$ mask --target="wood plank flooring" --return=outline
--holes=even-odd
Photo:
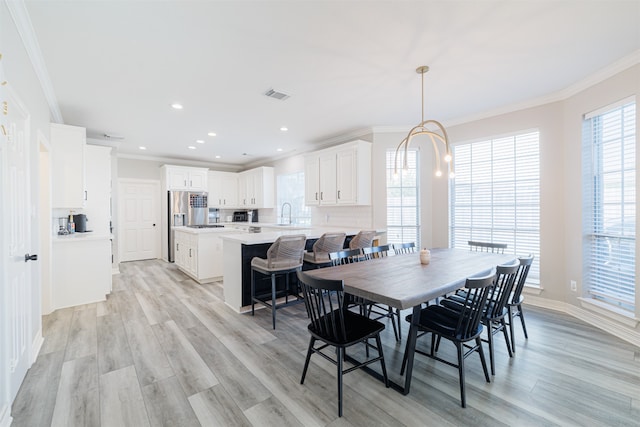
[[[272,330],[270,311],[258,310],[255,317],[236,314],[224,304],[222,283],[199,285],[180,273],[173,264],[152,260],[121,264],[121,274],[113,277],[114,290],[106,302],[59,310],[43,318],[45,341],[37,361],[29,371],[12,407],[13,426],[386,426],[461,426],[528,426],[575,425],[640,426],[640,349],[566,315],[525,306],[530,339],[525,341],[519,323],[516,327],[517,352],[511,360],[499,335],[496,342],[496,374],[490,385],[485,382],[477,356],[466,359],[467,409],[460,408],[457,370],[417,355],[411,393],[404,397],[359,370],[345,376],[344,417],[337,418],[335,366],[314,356],[304,386],[299,383],[308,342],[307,319],[303,304],[278,310],[278,330]],[[382,336],[389,375],[398,382],[408,326],[403,327],[403,341],[396,345],[390,323]],[[454,347],[443,341],[439,354],[455,358]],[[426,348],[427,336],[418,344]]]

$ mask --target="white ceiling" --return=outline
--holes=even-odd
[[[121,153],[204,161],[237,167],[316,148],[339,136],[375,126],[409,128],[420,121],[420,76],[414,72],[419,65],[430,65],[431,71],[425,75],[426,118],[449,122],[555,94],[640,49],[640,1],[553,1],[255,1],[25,1],[65,124],[87,127],[88,137],[123,136],[117,150]],[[267,98],[262,93],[271,88],[291,95],[285,102]],[[174,101],[185,105],[180,112],[169,107]],[[290,128],[286,133],[280,131],[281,125]],[[217,137],[206,136],[212,130]]]

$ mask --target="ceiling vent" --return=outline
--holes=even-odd
[[[265,96],[282,101],[288,99],[290,96],[284,93],[275,91],[276,90],[270,89],[264,93]]]

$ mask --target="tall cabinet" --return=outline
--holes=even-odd
[[[52,273],[51,302],[49,306],[56,309],[101,301],[111,292],[112,278],[112,253],[110,227],[111,211],[111,147],[85,145],[84,128],[52,124],[51,129],[52,162],[51,168],[54,210],[64,209],[65,212],[84,213],[87,217],[87,228],[90,232],[67,235],[55,235],[52,241]]]

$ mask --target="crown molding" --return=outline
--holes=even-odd
[[[164,163],[171,165],[182,166],[203,167],[222,171],[237,172],[243,170],[240,166],[231,166],[228,164],[224,164],[212,162],[206,162],[173,158],[169,157],[155,156],[148,156],[135,154],[116,152],[116,158],[121,159],[127,159],[149,161]]]
[[[637,50],[632,53],[609,65],[580,81],[575,83],[564,89],[544,96],[518,103],[512,104],[495,109],[464,117],[443,121],[444,127],[450,127],[514,112],[536,107],[556,102],[564,101],[573,96],[587,89],[612,77],[619,73],[640,63],[640,50]]]
[[[50,109],[51,116],[53,123],[64,123],[63,117],[58,104],[50,77],[46,67],[44,59],[24,1],[22,0],[5,0],[5,3],[16,26],[18,32],[23,42],[25,49],[37,76]]]

